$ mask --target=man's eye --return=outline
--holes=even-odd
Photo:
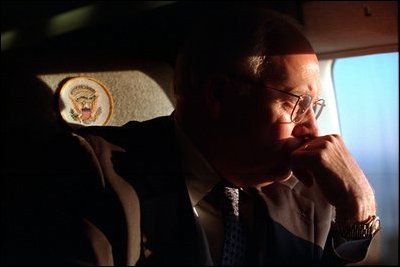
[[[283,102],[283,106],[288,109],[292,110],[294,107],[296,103],[294,101],[286,100],[284,101]]]

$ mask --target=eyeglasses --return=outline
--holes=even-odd
[[[236,76],[237,75],[228,75],[231,77],[242,82],[254,84],[261,87],[266,88],[282,93],[298,98],[291,113],[291,122],[296,123],[300,122],[303,118],[305,114],[309,109],[312,105],[313,112],[315,119],[319,119],[318,118],[322,112],[322,111],[325,106],[325,99],[319,99],[312,103],[312,96],[306,94],[302,95],[298,95],[282,90],[274,88],[252,80]]]
[[[290,95],[297,98],[297,100],[291,114],[291,121],[295,123],[299,122],[303,119],[304,115],[312,105],[313,112],[315,119],[319,119],[318,118],[322,112],[322,111],[325,106],[325,100],[323,99],[319,99],[313,103],[312,102],[312,96],[311,96],[307,94],[301,95],[297,95],[289,92],[274,88],[266,86],[266,88],[270,89],[286,94]]]

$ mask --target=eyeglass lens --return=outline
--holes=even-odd
[[[318,101],[313,104],[313,109],[315,116],[316,120],[319,117],[325,105],[325,103],[324,99],[319,99]]]
[[[306,112],[310,106],[312,101],[312,97],[308,95],[302,95],[298,100],[295,109],[294,109],[292,114],[292,118],[291,118],[293,122],[296,122],[300,121],[302,117]],[[315,118],[317,119],[320,115],[324,106],[325,106],[324,101],[323,99],[320,99],[312,105],[312,106],[314,113]]]
[[[307,95],[303,95],[302,97],[301,95],[297,102],[295,109],[293,111],[291,120],[295,122],[299,120],[304,113],[306,112],[310,105],[312,100],[311,96]]]

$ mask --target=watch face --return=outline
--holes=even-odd
[[[373,235],[374,235],[380,230],[381,226],[381,222],[379,218],[380,217],[376,217],[372,223],[371,225],[372,231],[371,230],[372,234]]]

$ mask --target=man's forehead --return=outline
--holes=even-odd
[[[315,75],[319,75],[319,65],[315,55],[311,54],[292,54],[294,55],[289,55],[271,56],[266,59],[263,65],[260,79],[267,81],[283,82],[293,77],[304,78]]]

